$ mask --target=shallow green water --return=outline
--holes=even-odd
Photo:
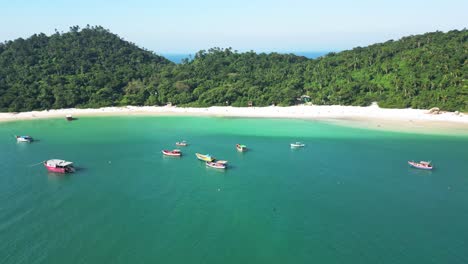
[[[103,117],[99,118],[82,118],[71,123],[63,120],[41,120],[0,124],[0,263],[468,263],[468,137],[423,136],[345,128],[318,122],[289,120],[169,117]],[[50,174],[41,166],[27,166],[51,158],[59,158],[74,161],[79,170],[75,174],[63,176]],[[209,153],[221,159],[229,160],[231,167],[224,172],[209,168],[195,159],[194,152]],[[191,145],[183,149],[184,156],[180,158],[161,157],[160,149],[176,148],[172,143],[185,138]],[[407,168],[406,160],[433,160],[436,168],[433,172]],[[30,134],[39,140],[31,144],[17,144],[11,134]],[[299,150],[290,150],[289,143],[302,140],[308,146]],[[237,153],[235,143],[246,144],[251,150],[245,153]]]

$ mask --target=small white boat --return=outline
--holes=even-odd
[[[290,144],[291,148],[296,148],[305,147],[305,144],[304,144],[300,142],[294,142],[296,143],[292,143]]]
[[[425,170],[432,170],[433,168],[433,167],[430,161],[422,161],[418,162],[412,161],[408,161],[408,164],[412,167]]]
[[[227,165],[216,162],[208,162],[207,160],[206,164],[209,168],[210,167],[218,169],[224,169],[227,167],[225,166]]]
[[[189,144],[184,140],[182,141],[174,143],[177,145],[175,146],[186,146]]]
[[[29,143],[33,141],[33,138],[30,136],[15,136],[18,143],[19,142],[27,142]]]
[[[239,152],[243,152],[247,151],[247,146],[245,145],[240,144],[236,144],[236,148]]]

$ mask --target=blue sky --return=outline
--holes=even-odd
[[[52,34],[54,30],[67,31],[72,26],[101,25],[127,40],[157,53],[190,53],[213,47],[231,47],[240,51],[252,50],[261,52],[328,51],[337,51],[402,37],[407,35],[439,30],[444,31],[468,27],[468,0],[454,0],[437,1],[407,0],[380,1],[360,0],[353,1],[337,0],[317,1],[295,0],[235,0],[229,1],[199,0],[195,1],[181,0],[162,1],[138,0],[129,1],[115,0],[77,0],[73,1],[41,0],[0,0],[0,41],[11,40],[41,32]]]

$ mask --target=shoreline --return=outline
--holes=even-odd
[[[376,105],[366,107],[352,106],[314,106],[298,105],[300,106],[279,107],[275,106],[261,107],[244,107],[216,106],[205,108],[183,108],[172,106],[133,106],[78,109],[74,108],[68,109],[60,109],[14,113],[0,113],[0,122],[44,119],[64,117],[69,114],[77,118],[87,116],[195,116],[218,117],[261,118],[284,118],[313,120],[329,122],[340,125],[386,131],[413,132],[427,134],[468,134],[468,115],[451,112],[446,112],[438,114],[428,114],[429,110],[413,109],[388,109],[380,108]]]

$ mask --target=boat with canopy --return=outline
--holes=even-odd
[[[71,173],[75,171],[74,167],[73,166],[73,162],[57,159],[52,159],[48,160],[43,162],[43,163],[46,168],[49,172],[60,173]]]

